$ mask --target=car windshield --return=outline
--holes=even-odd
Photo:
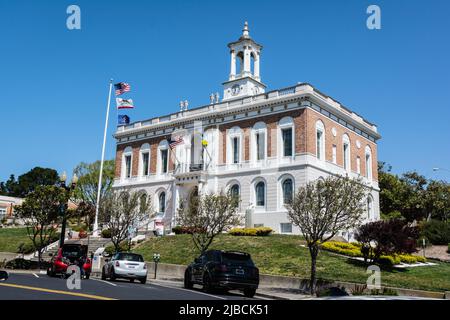
[[[75,257],[79,257],[83,255],[84,253],[83,247],[82,246],[70,245],[65,245],[64,247],[63,245],[62,254],[63,256],[69,258]]]
[[[249,266],[254,266],[254,264],[250,257],[250,255],[239,253],[235,253],[226,252],[222,253],[222,262],[228,264],[237,264]]]
[[[126,253],[120,253],[118,256],[117,260],[128,261],[138,262],[142,262],[144,261],[142,256],[138,254]]]

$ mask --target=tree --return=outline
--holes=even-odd
[[[77,218],[78,220],[78,224],[80,224],[80,220],[83,219],[85,220],[85,223],[88,229],[88,230],[85,231],[89,231],[93,220],[95,218],[95,214],[96,208],[91,204],[84,201],[82,201],[77,204],[76,208],[72,209],[68,209],[68,217],[73,218]]]
[[[75,197],[95,207],[97,203],[97,197],[100,168],[100,160],[93,163],[81,163],[74,169],[74,173],[79,177],[75,192]],[[107,193],[111,190],[114,181],[115,173],[115,164],[114,160],[104,160],[101,191],[101,198],[105,197]]]
[[[390,219],[392,220],[370,222],[359,227],[355,235],[355,239],[362,244],[361,251],[364,257],[365,262],[377,262],[380,258],[381,255],[387,255],[407,253],[411,253],[416,252],[416,242],[419,236],[419,230],[417,227],[413,227],[406,221],[398,219]]]
[[[294,225],[298,226],[307,243],[311,258],[311,268],[310,289],[312,295],[316,290],[316,266],[320,245],[334,237],[338,232],[352,229],[360,225],[365,208],[364,201],[366,197],[367,188],[362,183],[360,179],[356,180],[340,176],[330,176],[325,179],[310,182],[304,186],[300,187],[296,193],[292,202],[287,205],[288,213],[289,218]]]
[[[429,218],[443,221],[447,221],[450,217],[450,184],[443,181],[439,181],[431,180],[427,186],[425,199],[425,208]]]
[[[26,196],[22,205],[15,207],[16,212],[19,217],[24,220],[27,227],[27,231],[28,235],[31,240],[36,251],[38,251],[38,257],[39,269],[41,265],[42,255],[42,250],[51,243],[55,235],[56,231],[55,225],[60,217],[62,208],[64,208],[64,204],[68,202],[68,196],[66,191],[56,186],[37,186],[34,191],[33,191]]]
[[[100,214],[106,226],[111,231],[111,240],[115,248],[118,253],[121,242],[127,239],[129,235],[129,229],[135,227],[147,217],[150,217],[150,213],[152,210],[151,198],[144,193],[140,192],[116,191],[107,194],[101,199],[100,208]]]
[[[20,176],[16,182],[14,175],[11,175],[9,179],[6,183],[1,182],[0,189],[3,194],[8,196],[19,197],[24,197],[31,192],[33,192],[37,186],[48,186],[55,185],[59,181],[59,177],[57,171],[53,169],[47,168],[36,167],[31,170]]]
[[[239,200],[235,195],[221,193],[219,194],[208,194],[190,197],[188,203],[182,203],[178,211],[178,218],[181,226],[189,229],[195,246],[202,255],[206,251],[216,236],[232,227],[240,224],[241,219],[237,211]]]

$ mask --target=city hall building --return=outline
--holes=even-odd
[[[167,232],[177,224],[177,209],[182,201],[192,194],[231,192],[240,196],[240,212],[244,215],[246,226],[265,226],[273,228],[277,233],[298,234],[299,230],[289,222],[285,203],[290,200],[298,187],[331,174],[362,178],[370,189],[366,204],[366,221],[379,219],[379,191],[377,179],[377,140],[381,138],[375,125],[307,83],[298,83],[292,86],[275,90],[268,90],[261,77],[260,70],[262,46],[250,38],[247,22],[239,39],[228,44],[230,55],[230,73],[223,85],[223,96],[211,95],[210,104],[190,109],[183,102],[179,112],[120,126],[114,136],[117,141],[115,189],[125,188],[147,193],[153,200],[153,209],[157,211]]]

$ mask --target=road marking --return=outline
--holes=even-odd
[[[222,297],[206,293],[195,290],[193,290],[177,287],[171,286],[167,286],[159,284],[152,283],[150,282],[151,285],[157,286],[174,289],[181,290],[193,293],[201,294],[203,295],[212,297],[217,298],[223,300],[227,300],[227,298]]]
[[[105,280],[90,278],[93,280],[101,282],[117,287],[117,284],[109,282],[110,281],[105,281]]]
[[[36,287],[27,286],[14,284],[0,283],[0,286],[10,287],[24,289],[38,291],[50,293],[54,293],[58,294],[75,296],[93,299],[102,300],[117,300],[117,299],[106,297],[95,295],[86,294],[82,293],[72,292],[57,290],[48,289]]]
[[[39,278],[39,276],[35,273],[32,274],[37,278]]]

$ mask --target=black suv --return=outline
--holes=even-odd
[[[198,284],[203,285],[204,291],[209,292],[216,288],[231,290],[239,290],[243,291],[245,296],[250,297],[254,296],[259,284],[259,270],[254,264],[249,254],[243,252],[229,251],[209,250],[196,259],[193,263],[188,266],[185,272],[184,281],[184,287],[191,290],[194,284]]]

